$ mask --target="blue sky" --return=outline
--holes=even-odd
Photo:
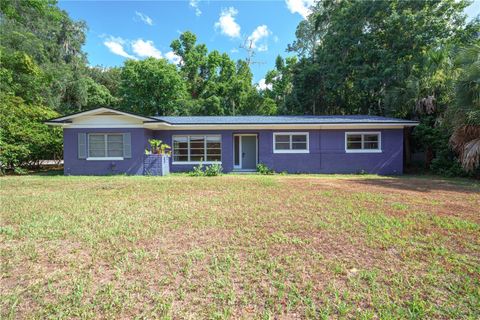
[[[68,12],[73,19],[86,21],[89,28],[85,47],[90,65],[119,66],[128,58],[142,59],[148,56],[163,57],[173,61],[177,61],[169,46],[172,40],[178,38],[181,32],[189,30],[195,33],[199,43],[205,43],[210,51],[215,49],[221,52],[227,52],[235,60],[246,57],[246,52],[239,47],[249,38],[254,44],[256,53],[252,67],[255,82],[260,81],[268,70],[273,68],[275,59],[278,54],[286,56],[285,48],[295,39],[295,30],[297,25],[308,13],[308,7],[314,0],[243,1],[184,0],[186,1],[60,1],[59,6]],[[476,0],[465,12],[471,17],[480,13],[480,0]]]

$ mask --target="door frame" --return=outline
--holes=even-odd
[[[245,136],[255,136],[256,148],[255,166],[256,165],[258,165],[258,134],[254,133],[247,133],[243,134],[233,134],[233,169],[236,171],[252,171],[256,169],[242,169],[242,156],[241,158],[242,152],[242,137]],[[239,136],[239,165],[235,165],[235,155],[236,151],[235,144],[235,137]]]

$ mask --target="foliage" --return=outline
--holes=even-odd
[[[86,71],[87,75],[97,83],[103,86],[108,90],[110,94],[118,100],[120,99],[120,93],[121,75],[122,67],[111,67],[109,68],[98,66],[95,67],[87,67]],[[109,106],[114,106],[115,104],[114,102]]]
[[[219,164],[213,164],[206,166],[205,167],[201,161],[197,166],[194,166],[193,171],[189,172],[188,175],[191,176],[210,176],[208,177],[214,176],[218,176],[222,174],[223,170],[222,166]]]
[[[21,166],[37,164],[39,160],[48,159],[57,159],[61,157],[62,149],[62,134],[61,129],[49,127],[41,122],[58,116],[58,114],[47,107],[41,105],[31,104],[26,104],[21,98],[17,97],[7,96],[2,94],[0,97],[0,161],[3,169],[9,169]]]
[[[222,166],[221,165],[217,163],[218,164],[212,164],[208,166],[205,167],[205,176],[218,176],[222,174],[223,170]]]
[[[146,149],[146,154],[152,154],[165,155],[169,156],[171,155],[171,151],[170,150],[171,148],[168,144],[164,143],[160,140],[154,139],[149,139],[148,141],[150,146],[150,150]]]
[[[325,113],[339,113],[388,114],[405,116],[411,116],[411,105],[398,105],[392,110],[387,100],[387,93],[394,88],[405,87],[405,82],[412,77],[422,77],[422,67],[425,63],[426,53],[447,43],[457,40],[457,35],[465,30],[463,11],[468,2],[463,1],[381,1],[373,2],[352,0],[354,1],[324,1],[318,2],[308,20],[299,25],[297,34],[300,38],[295,41],[289,50],[297,52],[305,62],[300,62],[296,75],[303,79],[310,71],[319,76],[312,79],[317,88],[313,93],[306,86],[296,86],[296,97],[307,96],[308,100],[299,102],[304,110],[313,111],[313,104]],[[298,45],[301,43],[313,43],[310,45]]]
[[[205,175],[204,171],[204,167],[202,162],[201,161],[198,165],[193,167],[193,171],[189,172],[188,175],[191,176],[203,176]]]
[[[202,115],[275,114],[277,109],[270,99],[265,99],[256,89],[252,83],[253,76],[249,65],[244,61],[240,60],[235,63],[226,53],[221,53],[216,50],[209,52],[205,44],[197,44],[196,35],[188,31],[181,34],[179,38],[171,42],[172,51],[182,60],[179,66],[179,72],[186,85],[188,93],[188,100],[183,103],[189,108],[176,111],[180,114],[191,114]]]
[[[78,111],[83,107],[82,102],[87,101],[86,92],[78,88],[83,77],[86,64],[86,57],[81,48],[85,41],[85,34],[86,26],[84,22],[72,20],[65,11],[58,8],[56,1],[22,1],[6,0],[0,2],[0,43],[2,54],[2,65],[9,70],[13,71],[15,84],[29,84],[24,91],[12,90],[27,102],[44,103],[59,111],[65,111],[69,112]],[[39,69],[35,72],[28,72],[25,68],[18,77],[14,74],[22,67],[35,63]]]
[[[454,130],[450,140],[450,144],[459,156],[459,160],[463,168],[467,171],[472,172],[476,169],[480,169],[480,45],[478,42],[471,46],[461,49],[456,60],[456,64],[460,70],[458,79],[456,83],[455,92],[456,101],[448,111]]]
[[[127,60],[121,72],[121,78],[120,93],[122,97],[121,109],[131,111],[140,114],[150,116],[157,114],[160,115],[171,115],[176,113],[177,104],[176,101],[183,98],[186,93],[185,84],[180,77],[174,65],[170,64],[164,59],[147,58],[147,59],[138,61],[134,60]]]
[[[269,167],[262,163],[258,163],[256,167],[256,169],[259,174],[266,175],[272,175],[276,172],[274,170],[269,168]]]
[[[6,0],[0,2],[0,159],[2,170],[13,169],[17,172],[22,172],[19,166],[36,165],[41,159],[53,159],[61,157],[62,151],[61,130],[48,127],[42,121],[59,116],[59,112],[71,112],[102,103],[107,104],[111,96],[86,78],[83,73],[86,60],[81,48],[85,40],[85,23],[72,21],[66,13],[58,8],[55,1],[20,1]]]

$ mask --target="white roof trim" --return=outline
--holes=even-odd
[[[346,130],[359,129],[357,130],[374,129],[402,129],[405,127],[412,126],[412,124],[340,124],[306,125],[289,124],[281,125],[277,124],[273,125],[173,125],[165,123],[155,123],[139,125],[98,125],[78,124],[54,122],[46,122],[47,125],[60,126],[64,128],[143,128],[153,130],[209,130],[213,131],[218,130],[320,130],[318,129],[330,130],[341,129]]]
[[[105,112],[109,112],[118,113],[116,114],[127,116],[145,121],[154,121],[154,119],[152,118],[145,117],[113,109],[102,107],[100,108],[94,109],[74,114],[50,120],[50,121],[44,123],[50,124],[54,124],[60,121],[63,121],[73,119],[79,117],[90,115],[94,115],[98,113]]]
[[[148,128],[154,130],[226,130],[244,130],[251,129],[249,130],[274,129],[290,129],[297,130],[306,129],[383,129],[381,128],[390,129],[397,129],[416,125],[418,124],[406,123],[383,124],[381,123],[357,124],[353,123],[347,124],[227,124],[229,125],[221,124],[214,124],[208,125],[204,124],[198,125],[193,124],[191,125],[180,125],[161,123],[144,123],[145,128]]]

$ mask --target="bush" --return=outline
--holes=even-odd
[[[203,169],[203,163],[199,162],[201,163],[197,166],[194,166],[193,171],[189,172],[189,176],[203,176],[205,175]]]
[[[213,164],[211,165],[206,167],[205,170],[205,176],[218,176],[222,174],[223,169],[221,165],[219,164]]]
[[[28,170],[25,169],[20,167],[15,167],[14,169],[14,173],[18,175],[24,175],[28,174]]]
[[[256,168],[258,173],[264,175],[272,175],[276,172],[274,170],[269,168],[269,167],[262,163],[258,163]]]
[[[199,165],[194,167],[192,172],[188,172],[189,176],[218,176],[222,174],[223,169],[221,165],[219,164],[214,164],[204,167],[202,162]]]

